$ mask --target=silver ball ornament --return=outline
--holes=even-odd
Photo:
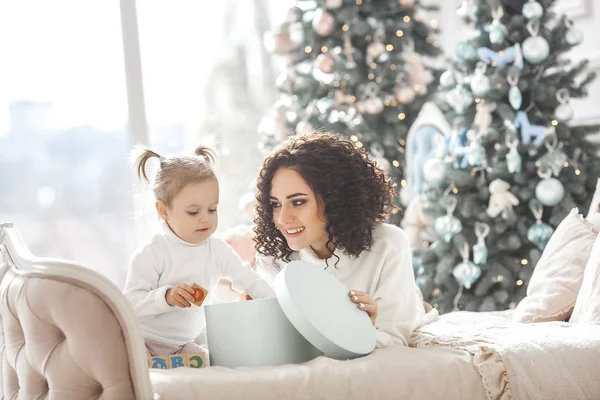
[[[435,186],[438,186],[442,184],[444,180],[446,166],[443,160],[438,158],[431,158],[425,162],[423,168],[423,172],[425,180],[429,183]]]
[[[536,36],[532,37],[528,37],[523,43],[522,46],[522,50],[523,56],[527,62],[534,64],[539,64],[547,59],[550,51],[548,42],[544,38],[540,36]]]
[[[490,79],[485,75],[481,74],[473,77],[470,84],[470,87],[473,93],[476,97],[480,97],[485,96],[490,92],[491,86]]]
[[[566,122],[570,121],[573,117],[574,115],[574,111],[572,107],[567,103],[562,103],[564,104],[559,104],[556,108],[554,112],[554,117],[561,122]]]
[[[537,184],[535,190],[535,196],[543,205],[551,207],[557,205],[563,200],[565,192],[565,188],[559,180],[555,178],[548,178],[544,179]]]
[[[541,4],[536,1],[529,1],[523,5],[522,11],[523,15],[528,19],[532,21],[538,21],[543,15],[544,10]]]

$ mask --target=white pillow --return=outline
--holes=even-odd
[[[595,232],[600,232],[600,179],[599,177],[595,191],[592,198],[586,219],[590,221],[594,227]]]
[[[527,289],[527,295],[517,306],[514,315],[514,320],[520,322],[568,321],[574,307],[583,278],[585,268],[597,235],[592,229],[591,224],[574,208],[561,222],[547,244],[535,268]]]
[[[592,252],[585,269],[582,285],[576,300],[576,304],[569,322],[587,324],[600,324],[600,236],[598,236],[594,244]]]

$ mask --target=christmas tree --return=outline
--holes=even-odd
[[[453,129],[449,137],[439,137],[433,156],[423,166],[426,188],[419,197],[423,215],[429,216],[429,226],[423,230],[424,248],[415,250],[416,279],[426,298],[442,312],[455,310],[486,311],[511,308],[525,295],[527,285],[537,261],[555,228],[574,206],[586,212],[600,171],[598,148],[589,137],[599,130],[599,126],[576,126],[572,120],[574,113],[568,99],[586,97],[586,86],[595,76],[586,72],[586,60],[573,66],[564,54],[582,41],[583,36],[565,16],[559,17],[552,13],[553,0],[465,0],[458,12],[473,30],[470,36],[457,44],[455,51],[456,62],[440,77],[440,85],[446,89],[446,103],[441,107]]]
[[[422,105],[435,87],[439,72],[432,65],[433,57],[440,53],[440,45],[433,35],[437,30],[437,21],[424,22],[425,12],[436,8],[419,6],[419,2],[414,0],[298,0],[288,13],[286,20],[267,39],[267,44],[271,51],[285,60],[285,70],[277,81],[279,98],[271,111],[260,124],[261,146],[267,150],[290,135],[315,129],[323,129],[352,139],[358,147],[364,147],[384,170],[404,185],[403,164],[408,128],[417,115]]]

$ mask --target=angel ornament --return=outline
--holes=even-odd
[[[489,187],[490,193],[490,198],[488,207],[486,212],[491,218],[495,218],[501,214],[503,219],[508,219],[509,215],[513,212],[512,207],[519,205],[519,199],[514,194],[509,191],[510,184],[503,180],[499,179],[496,179],[491,182]]]

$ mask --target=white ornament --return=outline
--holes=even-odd
[[[514,194],[509,191],[510,184],[500,179],[496,179],[491,182],[489,187],[490,193],[490,198],[488,207],[486,212],[491,218],[495,218],[501,214],[503,218],[507,218],[513,207],[519,204],[519,199]]]
[[[473,93],[477,97],[482,97],[487,95],[491,89],[491,85],[490,80],[485,74],[486,68],[486,64],[480,61],[477,65],[474,76],[472,78],[470,83],[470,87]]]
[[[538,201],[542,203],[543,205],[552,207],[558,204],[563,200],[565,192],[564,186],[562,184],[558,179],[551,177],[552,171],[549,169],[542,170],[541,167],[538,171],[538,176],[543,179],[536,185],[535,191],[535,195]]]
[[[440,79],[440,84],[443,88],[447,89],[454,86],[456,83],[456,79],[453,72],[449,70],[446,71],[441,74]]]
[[[539,64],[547,59],[550,51],[548,42],[542,37],[538,35],[537,29],[535,29],[533,24],[529,21],[527,28],[531,35],[531,37],[528,37],[522,44],[522,52],[524,59],[530,63],[535,64]]]
[[[467,89],[464,85],[457,86],[446,94],[446,100],[454,109],[457,114],[463,114],[466,110],[474,101],[471,91]]]
[[[474,21],[478,20],[477,19],[478,8],[476,3],[472,0],[464,0],[461,6],[456,12],[457,15],[463,18],[468,18]]]
[[[431,158],[424,163],[423,170],[423,174],[426,181],[431,185],[438,186],[442,184],[444,180],[446,167],[445,163],[442,159],[436,158]]]
[[[343,2],[343,0],[326,0],[326,8],[329,9],[336,9],[342,6]]]
[[[415,96],[415,91],[412,87],[408,86],[402,86],[404,87],[397,88],[395,89],[395,93],[396,99],[399,103],[403,104],[407,104],[412,102],[414,100]]]
[[[477,128],[477,132],[481,135],[485,135],[492,123],[493,119],[492,113],[496,110],[496,103],[489,101],[482,101],[477,104],[476,108],[477,110],[473,123]]]
[[[584,35],[582,31],[576,28],[571,27],[566,30],[565,35],[565,41],[568,45],[573,46],[575,46],[579,44],[583,41]]]
[[[522,49],[525,60],[533,64],[538,64],[546,60],[549,54],[549,44],[543,37],[537,36],[527,38],[523,43]]]
[[[561,122],[567,122],[571,120],[574,116],[574,112],[572,108],[569,104],[569,93],[566,88],[562,88],[557,91],[556,95],[557,101],[558,99],[559,104],[554,111],[554,117]]]
[[[528,19],[532,21],[536,21],[540,19],[543,15],[543,8],[541,4],[534,0],[530,0],[524,4],[522,11],[523,15]]]

